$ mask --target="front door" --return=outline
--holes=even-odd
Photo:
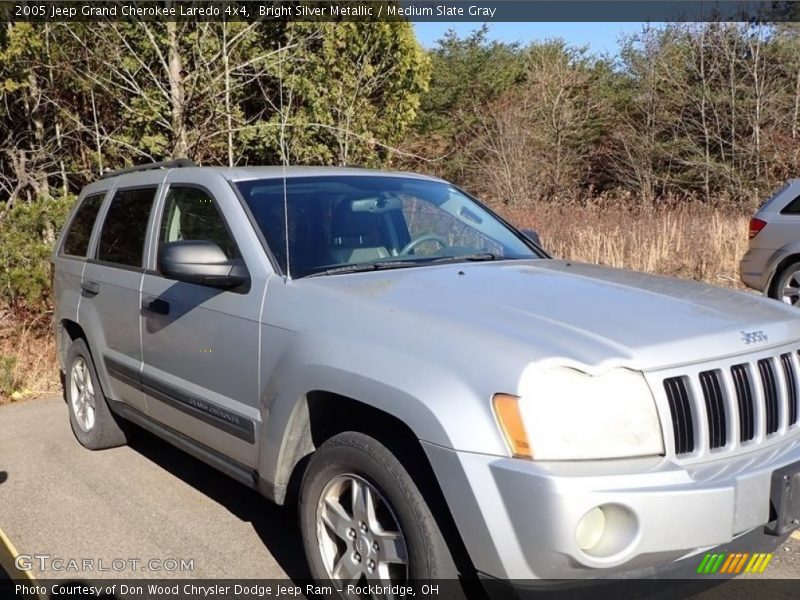
[[[144,276],[142,287],[142,336],[143,360],[142,383],[151,417],[207,446],[253,468],[256,464],[256,432],[261,419],[258,403],[259,349],[259,313],[266,283],[252,257],[243,256],[228,224],[245,217],[229,185],[218,175],[210,174],[202,186],[180,180],[180,173],[174,172],[174,180],[168,178],[157,227],[156,258]],[[242,258],[251,275],[249,285],[227,290],[168,279],[160,272],[157,257],[161,244],[179,240],[202,240],[215,242],[230,258]]]

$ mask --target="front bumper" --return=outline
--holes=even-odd
[[[696,556],[689,556],[672,562],[618,574],[612,578],[596,579],[590,581],[538,580],[503,580],[481,575],[482,584],[489,597],[506,600],[535,598],[539,600],[558,599],[568,597],[572,600],[594,600],[599,597],[622,599],[627,598],[684,598],[717,585],[734,576],[730,574],[697,574],[698,561]],[[739,536],[730,543],[713,548],[715,553],[735,554],[740,553],[752,554],[773,552],[788,536],[778,537],[766,534],[761,527],[746,534]]]
[[[429,443],[424,445],[476,571],[499,579],[577,579],[607,577],[628,577],[638,572],[645,576],[669,577],[670,565],[686,560],[697,568],[705,552],[749,535],[756,536],[772,518],[769,500],[773,470],[800,461],[800,439],[796,436],[784,444],[725,459],[686,466],[675,463],[661,456],[629,460],[546,463],[452,451]],[[607,538],[593,550],[585,553],[576,543],[576,528],[581,517],[596,506],[607,507]],[[677,569],[675,577],[686,576]],[[742,550],[756,553],[759,548]],[[778,544],[781,538],[770,536]]]

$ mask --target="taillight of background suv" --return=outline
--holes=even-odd
[[[766,226],[766,222],[758,218],[752,217],[749,223],[749,229],[748,238],[752,239]]]

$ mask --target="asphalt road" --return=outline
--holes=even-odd
[[[0,525],[21,554],[66,559],[91,559],[97,569],[101,563],[112,571],[80,574],[88,579],[117,577],[274,578],[304,579],[308,576],[293,511],[276,507],[252,491],[154,437],[140,431],[131,446],[99,452],[86,451],[75,441],[69,426],[66,406],[60,396],[0,406]],[[777,553],[763,577],[800,579],[800,539],[790,539]],[[65,578],[74,575],[54,570],[52,565],[34,561],[31,570],[35,577]],[[166,571],[163,566],[168,559],[194,561],[190,570]],[[147,567],[150,560],[162,561],[161,571]],[[126,561],[124,570],[113,570],[116,559]]]
[[[307,573],[294,512],[279,508],[247,488],[141,430],[130,446],[98,452],[87,451],[76,442],[70,429],[66,404],[60,396],[0,406],[0,471],[8,475],[0,487],[0,525],[20,554],[95,560],[96,571],[100,561],[112,571],[81,574],[87,578],[174,577],[218,578],[306,578]],[[34,564],[31,571],[35,577],[69,577],[49,564]],[[165,571],[168,559],[193,561],[193,570]],[[123,570],[113,571],[115,558],[128,561]],[[145,564],[153,559],[162,563],[149,565],[163,570],[155,572]],[[132,558],[141,561],[133,567]]]

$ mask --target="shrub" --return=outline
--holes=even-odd
[[[73,195],[59,198],[46,198],[28,203],[20,203],[0,217],[0,305],[8,305],[19,317],[28,314],[41,314],[51,308],[50,295],[51,288],[50,271],[50,256],[55,242],[69,210],[75,199]]]
[[[14,391],[16,391],[19,386],[19,382],[14,371],[17,361],[16,357],[10,356],[0,356],[0,398],[4,397],[11,397]]]

